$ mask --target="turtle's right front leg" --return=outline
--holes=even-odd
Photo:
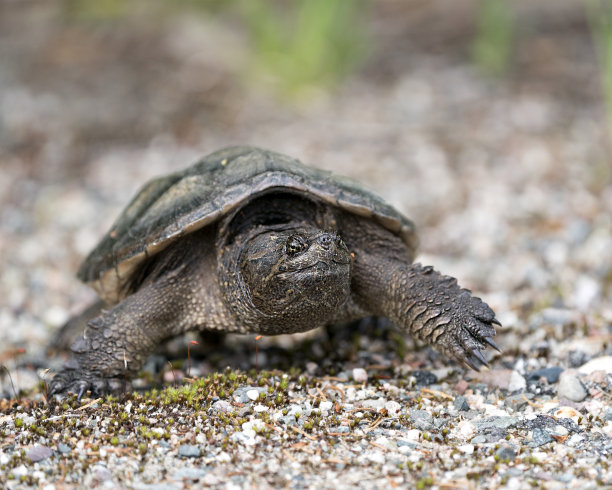
[[[51,394],[69,391],[75,393],[80,397],[89,389],[95,394],[110,392],[120,392],[131,387],[130,379],[139,372],[148,357],[159,343],[166,338],[186,330],[181,314],[180,287],[173,286],[174,281],[161,281],[142,288],[111,309],[103,311],[100,315],[89,321],[83,335],[79,336],[71,346],[72,357],[50,383]]]

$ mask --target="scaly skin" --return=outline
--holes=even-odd
[[[480,350],[488,345],[498,349],[492,339],[495,334],[493,323],[498,323],[491,308],[479,298],[471,295],[470,291],[459,287],[455,278],[438,274],[432,267],[413,264],[409,266],[401,265],[391,273],[382,309],[390,320],[416,338],[434,347],[451,359],[470,368],[478,370],[480,365],[488,365]]]

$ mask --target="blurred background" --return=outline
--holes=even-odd
[[[0,335],[3,340],[0,362],[15,358],[15,348],[39,353],[57,327],[93,300],[93,292],[73,278],[79,264],[138,188],[150,177],[188,166],[200,156],[228,145],[253,144],[289,154],[309,164],[350,176],[374,190],[417,222],[421,238],[421,260],[453,275],[491,303],[504,325],[500,339],[508,363],[544,364],[555,356],[563,363],[578,364],[609,349],[612,317],[612,163],[609,152],[612,123],[612,13],[609,0],[364,0],[342,1],[186,0],[182,2],[155,0],[0,0]]]

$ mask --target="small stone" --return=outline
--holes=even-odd
[[[469,385],[467,381],[463,379],[460,379],[456,384],[454,387],[454,390],[461,395],[463,395],[467,389]]]
[[[213,404],[211,408],[213,412],[231,413],[234,410],[231,404],[228,402],[224,400],[218,400]]]
[[[178,451],[179,456],[186,457],[200,457],[201,453],[201,451],[199,447],[195,445],[187,444],[183,444],[179,446]]]
[[[526,387],[526,383],[525,379],[521,374],[516,371],[512,371],[509,381],[508,386],[508,390],[511,392],[523,391]]]
[[[463,444],[465,445],[461,445],[457,446],[457,449],[461,452],[465,454],[470,455],[474,453],[474,449],[475,449],[473,444]]]
[[[601,295],[601,286],[600,282],[592,277],[584,275],[580,275],[576,281],[574,293],[574,302],[577,308],[581,311],[587,311],[595,301],[599,299]]]
[[[374,399],[368,399],[363,401],[362,406],[365,408],[375,409],[375,410],[379,411],[384,408],[387,401],[385,398],[381,397],[380,398]]]
[[[463,420],[457,424],[458,431],[460,436],[465,439],[471,438],[476,432],[476,428],[472,422],[468,420]]]
[[[395,417],[399,416],[402,406],[397,402],[393,400],[390,400],[385,403],[384,407],[387,411],[389,416],[391,417]]]
[[[332,409],[333,407],[333,403],[329,401],[324,401],[320,403],[319,408],[322,411],[328,411]]]
[[[560,375],[563,371],[563,368],[557,366],[553,367],[540,369],[533,371],[527,375],[527,379],[531,381],[532,380],[538,381],[541,378],[545,378],[549,384],[553,384],[558,382]]]
[[[577,324],[580,320],[580,313],[576,311],[567,309],[557,308],[545,308],[540,314],[542,322],[548,324],[558,326],[567,326]]]
[[[510,382],[512,375],[514,371],[507,369],[494,369],[480,372],[474,374],[474,379],[480,382],[486,384],[490,388],[509,389]]]
[[[468,411],[470,408],[468,403],[465,397],[460,395],[456,397],[455,398],[453,404],[455,409],[459,411]]]
[[[95,465],[92,472],[93,474],[94,479],[98,481],[98,482],[102,482],[107,481],[112,479],[112,473],[103,465],[99,464]]]
[[[544,429],[540,428],[535,428],[532,433],[532,440],[531,447],[538,447],[544,445],[553,441],[554,440],[548,431]]]
[[[428,412],[424,410],[411,410],[410,416],[414,422],[415,426],[418,430],[431,430],[433,427],[433,419],[432,415]]]
[[[513,411],[519,411],[527,404],[527,400],[533,399],[534,395],[531,393],[523,393],[521,394],[517,394],[508,396],[504,401],[504,406],[509,409]]]
[[[578,402],[582,401],[587,396],[587,392],[577,376],[575,374],[568,372],[564,372],[560,377],[556,395],[560,398],[564,398],[571,401]]]
[[[178,470],[173,473],[170,477],[171,480],[175,480],[184,481],[182,480],[195,481],[199,480],[205,477],[208,472],[208,469],[198,468],[192,468],[186,467]]]
[[[255,391],[258,392],[256,400],[259,396],[259,393],[267,391],[267,388],[263,387],[243,386],[238,388],[233,392],[232,397],[234,401],[241,403],[249,403],[254,400],[250,398],[249,393],[253,396]]]
[[[568,353],[568,362],[570,366],[574,368],[581,366],[587,362],[589,356],[585,352],[581,350],[573,350]]]
[[[478,444],[483,444],[487,442],[487,438],[483,435],[478,435],[473,438],[472,438],[470,442],[475,445]]]
[[[566,418],[571,420],[575,423],[577,423],[578,419],[581,418],[581,414],[572,407],[564,406],[558,409],[558,410],[554,412],[554,416],[558,419],[564,419]]]
[[[602,357],[595,358],[589,361],[578,369],[579,372],[583,374],[590,374],[596,371],[604,371],[608,374],[612,374],[612,356],[600,356]]]
[[[411,374],[416,380],[416,384],[419,386],[425,386],[437,383],[438,379],[436,375],[429,371],[425,370],[416,370],[411,372]]]
[[[506,429],[514,427],[518,424],[519,420],[518,418],[509,416],[492,416],[479,421],[475,420],[474,419],[473,423],[478,430],[495,429]]]
[[[251,389],[246,392],[248,398],[252,401],[256,401],[259,397],[259,391],[255,389]]]
[[[330,432],[335,433],[345,434],[350,432],[350,430],[348,426],[339,426],[330,429]]]
[[[363,383],[367,382],[368,378],[368,376],[366,370],[362,368],[354,368],[352,371],[352,376],[355,382],[359,383]]]
[[[512,447],[504,445],[504,446],[500,447],[496,452],[496,456],[502,461],[508,461],[510,462],[514,460],[516,456],[516,453]]]
[[[58,451],[62,454],[67,454],[71,452],[71,448],[67,445],[63,443],[59,443],[58,446]]]
[[[563,425],[557,424],[550,433],[552,435],[550,436],[559,437],[564,437],[569,435],[569,430],[565,427]]]
[[[603,417],[605,421],[612,421],[612,408],[608,408],[606,412]]]
[[[28,451],[26,456],[30,461],[34,462],[38,462],[48,458],[53,455],[53,450],[46,446],[37,445],[33,447]]]

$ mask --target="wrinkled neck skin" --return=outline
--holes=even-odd
[[[218,260],[219,283],[228,307],[239,322],[250,330],[269,335],[310,330],[331,321],[350,296],[351,257],[349,251],[333,229],[335,222],[326,212],[325,207],[299,197],[286,195],[266,195],[229,217],[223,224],[227,232],[219,233]]]

